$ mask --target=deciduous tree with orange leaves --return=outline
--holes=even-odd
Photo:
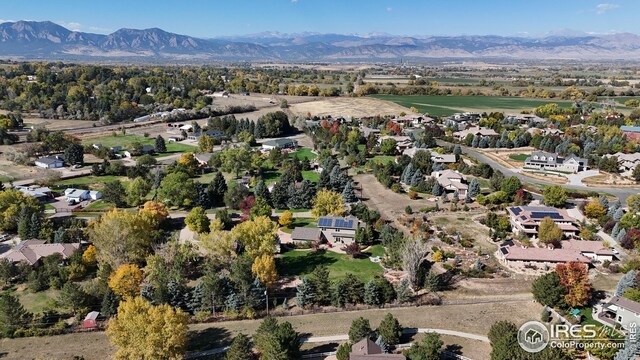
[[[588,278],[588,270],[586,265],[578,262],[570,262],[565,264],[558,264],[556,267],[556,272],[560,279],[561,284],[566,287],[568,292],[565,296],[565,301],[569,306],[576,307],[586,306],[591,298],[592,287]]]

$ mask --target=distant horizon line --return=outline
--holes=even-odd
[[[629,35],[640,36],[639,34],[628,31],[612,31],[603,33],[563,28],[542,33],[535,34],[523,33],[519,33],[508,35],[471,33],[447,34],[393,34],[383,31],[379,32],[375,31],[360,33],[320,32],[314,31],[284,32],[276,30],[267,30],[256,32],[209,36],[199,36],[169,31],[159,26],[155,26],[146,28],[126,27],[121,27],[115,30],[108,32],[99,32],[85,31],[78,29],[73,29],[64,24],[50,20],[34,20],[23,19],[19,20],[3,20],[0,25],[7,24],[13,24],[21,22],[30,23],[51,23],[64,28],[72,32],[89,34],[106,35],[110,35],[122,30],[128,30],[145,31],[157,29],[170,33],[203,40],[216,39],[251,38],[261,37],[264,39],[275,38],[288,38],[305,36],[326,35],[352,36],[365,39],[367,38],[386,37],[396,38],[403,37],[420,39],[436,37],[463,37],[468,36],[491,37],[540,39],[552,37],[597,37],[615,35]]]

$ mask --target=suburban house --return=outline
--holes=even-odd
[[[541,123],[545,123],[547,120],[538,116],[534,114],[507,114],[505,117],[505,121],[510,122],[517,121],[521,125],[537,124]]]
[[[414,116],[406,115],[401,117],[397,117],[391,120],[405,127],[413,126],[417,126],[421,124],[426,123],[433,122],[434,120],[433,118],[421,116]]]
[[[323,234],[321,229],[317,228],[308,228],[296,227],[291,234],[291,238],[294,242],[298,241],[303,242],[316,242],[321,243],[326,239]]]
[[[600,262],[609,261],[613,261],[617,259],[612,249],[603,245],[601,241],[590,241],[582,240],[570,239],[561,241],[561,248],[567,250],[572,250],[580,252],[581,255],[589,258],[596,261]]]
[[[371,127],[360,126],[359,130],[363,135],[365,138],[369,137],[370,134],[374,134],[375,136],[379,136],[381,132],[381,130],[377,128],[369,128]]]
[[[588,257],[583,255],[578,251],[571,249],[555,248],[551,246],[541,248],[535,247],[529,247],[521,244],[517,244],[512,241],[507,241],[501,245],[496,253],[496,257],[505,265],[511,267],[543,266],[549,269],[553,269],[559,263],[575,262],[582,263],[588,266],[593,260]]]
[[[349,360],[382,360],[389,359],[404,360],[407,358],[401,354],[392,354],[384,353],[381,347],[367,337],[351,346],[351,351],[349,356]]]
[[[322,231],[322,235],[331,243],[342,243],[347,245],[354,242],[356,231],[360,226],[360,222],[356,217],[352,216],[343,217],[325,216],[318,219],[317,227]]]
[[[602,310],[598,315],[598,319],[613,326],[620,324],[624,330],[629,330],[632,323],[636,324],[640,323],[640,303],[634,301],[620,296],[613,296],[610,301],[602,306]]]
[[[464,178],[459,172],[451,170],[444,170],[440,171],[436,171],[432,172],[430,176],[436,179],[436,180],[444,189],[448,193],[453,193],[457,191],[460,199],[464,198],[467,194],[468,186],[465,182]]]
[[[476,126],[464,130],[453,133],[453,136],[459,140],[463,140],[470,134],[481,137],[498,137],[499,135],[493,130],[494,129]]]
[[[579,230],[576,225],[577,220],[569,216],[566,210],[543,206],[515,206],[506,208],[511,222],[513,232],[519,234],[524,234],[535,237],[538,233],[538,228],[542,220],[547,217],[553,220],[556,225],[561,229],[566,237],[572,237],[578,234]]]
[[[530,134],[533,135],[539,134],[537,135],[545,136],[549,135],[554,136],[554,135],[559,136],[564,134],[565,133],[561,130],[554,128],[530,128],[526,131]]]
[[[67,259],[73,255],[81,247],[81,243],[61,243],[47,244],[46,241],[42,240],[31,239],[20,242],[16,247],[0,255],[0,259],[5,259],[12,263],[17,263],[23,261],[33,266],[37,266],[42,258],[45,257],[56,254],[61,254],[63,259]]]
[[[45,201],[53,197],[52,193],[50,188],[46,187],[42,187],[32,186],[28,187],[22,186],[15,186],[14,189],[21,191],[23,194],[34,197],[40,201]]]
[[[60,156],[50,156],[46,157],[42,157],[34,161],[35,166],[46,169],[56,168],[60,168],[64,166],[64,161],[62,157]]]
[[[394,136],[384,135],[386,136],[381,136],[377,141],[377,145],[381,145],[383,141],[388,139],[392,139],[396,141],[396,148],[398,151],[402,151],[409,148],[413,147],[413,141],[410,137],[406,136]]]
[[[588,170],[588,159],[578,157],[572,154],[567,157],[562,157],[554,153],[550,153],[541,151],[535,151],[530,156],[525,159],[524,168],[531,168],[543,170],[551,170],[565,172],[575,173]]]
[[[66,201],[70,203],[78,203],[87,200],[97,200],[103,197],[101,191],[93,191],[82,189],[69,188],[64,191]]]
[[[197,141],[202,135],[206,135],[210,137],[218,139],[221,138],[225,137],[225,133],[223,131],[219,130],[208,130],[204,131],[200,130],[202,131],[195,132],[187,136],[187,139]]]
[[[155,153],[155,147],[152,145],[143,145],[142,147],[139,155],[140,155],[151,154]],[[133,156],[137,156],[138,154],[131,152],[134,150],[128,150],[124,152],[124,156],[127,157],[131,158]]]
[[[624,136],[625,134],[627,139],[627,140],[631,141],[640,142],[640,126],[621,126],[621,130]]]
[[[433,152],[432,154],[431,152],[431,160],[436,164],[448,164],[455,163],[456,161],[456,155],[454,154],[441,154]]]
[[[197,153],[199,154],[195,154],[195,157],[201,166],[208,166],[208,163],[211,158],[213,154],[214,153]]]
[[[475,124],[481,119],[481,114],[465,112],[467,113],[458,113],[454,114],[448,118],[444,122],[445,127],[450,127],[457,128],[458,130],[462,130],[469,126]]]
[[[424,128],[418,127],[420,128],[403,128],[401,132],[401,135],[407,136],[415,140],[419,136],[425,132]]]
[[[603,155],[606,157],[617,157],[619,164],[619,169],[622,176],[631,176],[636,167],[640,165],[640,153],[632,153],[628,154],[617,152],[619,153]]]
[[[281,138],[282,139],[277,139],[266,141],[262,143],[262,151],[269,151],[273,149],[294,149],[298,147],[297,141],[293,139]]]

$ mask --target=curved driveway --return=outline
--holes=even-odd
[[[522,174],[517,173],[494,160],[486,156],[480,152],[468,147],[460,145],[464,154],[481,162],[489,165],[495,169],[500,170],[506,177],[515,176],[525,182],[546,185],[559,185],[559,184],[547,181],[535,179]],[[630,195],[640,193],[640,187],[632,188],[618,188],[612,187],[608,188],[598,187],[590,187],[582,185],[565,185],[567,184],[561,186],[567,189],[602,192],[610,194],[619,198],[623,203]],[[445,145],[450,146],[454,144],[443,141],[437,141],[438,145]]]

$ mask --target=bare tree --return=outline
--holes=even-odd
[[[412,285],[415,285],[416,277],[419,267],[428,252],[428,247],[425,241],[419,237],[413,236],[404,241],[402,252],[402,269],[408,273],[408,279]]]

